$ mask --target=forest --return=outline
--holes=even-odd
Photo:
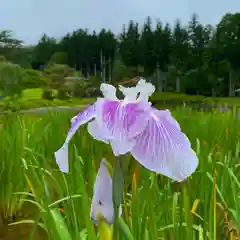
[[[9,61],[19,65],[25,69],[33,69],[42,71],[51,63],[66,65],[83,74],[85,78],[96,83],[106,82],[115,83],[139,76],[145,77],[155,85],[158,92],[178,92],[215,97],[236,96],[236,91],[240,86],[240,13],[226,13],[216,26],[204,25],[198,21],[198,16],[194,14],[187,25],[183,26],[180,20],[176,20],[175,25],[171,26],[167,23],[163,24],[160,20],[154,23],[149,16],[142,25],[131,20],[127,25],[123,25],[122,33],[115,35],[111,30],[103,29],[98,32],[90,32],[86,29],[82,29],[79,23],[79,29],[68,33],[60,39],[43,34],[37,45],[29,46],[17,39],[13,39],[11,31],[7,30],[0,32],[0,54]],[[34,86],[38,87],[37,81]]]

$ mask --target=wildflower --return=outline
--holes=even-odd
[[[111,144],[112,149],[115,156],[122,155],[130,152],[132,155],[141,165],[150,170],[164,175],[176,181],[182,181],[193,173],[197,167],[198,163],[198,159],[194,151],[192,150],[190,142],[185,134],[181,130],[179,125],[176,120],[172,117],[169,110],[158,110],[152,106],[148,99],[155,90],[154,86],[142,79],[138,83],[136,87],[126,88],[119,85],[119,89],[126,97],[122,100],[117,99],[115,87],[107,84],[102,84],[100,88],[103,94],[104,98],[99,98],[94,104],[72,119],[71,127],[65,142],[61,149],[55,153],[57,162],[61,170],[66,172],[68,171],[67,146],[70,140],[79,127],[83,124],[95,119],[88,124],[88,131],[95,139]]]
[[[99,221],[99,216],[104,219],[107,223],[112,224],[114,220],[114,210],[112,198],[112,179],[107,168],[105,160],[102,160],[100,166],[96,179],[94,186],[93,193],[93,197],[91,207],[91,217],[93,221],[97,224]],[[121,216],[122,212],[121,204],[119,210],[119,216],[120,214]]]
[[[73,136],[81,125],[88,123],[88,132],[97,140],[112,144],[111,145],[115,155],[124,154],[128,152],[133,147],[134,143],[133,139],[130,139],[142,131],[147,123],[147,117],[145,111],[145,107],[149,107],[146,105],[144,108],[144,103],[137,104],[131,100],[135,99],[139,91],[137,88],[126,88],[120,87],[120,90],[124,91],[126,98],[122,101],[117,99],[116,94],[116,88],[111,85],[102,83],[100,89],[103,94],[104,98],[100,98],[92,105],[82,112],[81,112],[71,120],[71,126],[63,145],[55,154],[56,160],[61,171],[66,173],[69,171],[68,160],[68,145]],[[144,91],[140,97],[144,98]],[[115,139],[117,135],[119,139]]]

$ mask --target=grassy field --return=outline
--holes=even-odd
[[[38,116],[33,115],[13,116],[5,116],[1,118],[0,131],[0,177],[1,181],[0,196],[0,240],[20,239],[87,240],[100,239],[90,218],[90,208],[93,186],[101,158],[105,158],[112,163],[114,159],[110,147],[102,143],[93,140],[84,127],[77,133],[70,145],[70,174],[66,175],[59,172],[54,160],[53,154],[62,144],[68,130],[70,118],[75,114],[54,112]],[[184,182],[177,184],[164,177],[150,172],[143,168],[130,156],[125,156],[124,165],[128,170],[125,174],[125,184],[123,208],[123,214],[118,227],[118,239],[163,240],[202,240],[235,239],[240,229],[240,208],[239,204],[240,188],[240,160],[239,153],[240,121],[233,112],[221,113],[217,112],[213,114],[193,111],[189,108],[180,107],[174,110],[173,114],[180,123],[183,130],[188,136],[199,157],[200,163],[196,172]],[[136,191],[133,191],[132,184],[136,182]],[[137,179],[133,178],[133,171],[137,172]]]

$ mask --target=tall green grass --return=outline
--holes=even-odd
[[[239,203],[240,189],[240,164],[239,151],[240,121],[234,112],[212,114],[200,112],[195,112],[188,108],[181,108],[174,110],[173,114],[180,123],[183,130],[188,136],[199,157],[199,166],[196,172],[188,179],[181,183],[175,183],[163,176],[154,174],[143,168],[130,156],[125,156],[122,161],[124,178],[123,216],[118,222],[117,231],[117,239],[137,239],[144,240],[167,239],[182,240],[229,239],[240,230],[240,207]],[[111,164],[115,160],[109,146],[93,140],[84,127],[77,133],[70,145],[70,173],[66,175],[59,172],[54,159],[53,153],[60,147],[64,140],[69,127],[69,121],[73,114],[53,112],[49,114],[37,115],[7,116],[1,117],[0,130],[0,213],[4,224],[13,225],[32,226],[29,232],[29,239],[35,239],[35,231],[40,228],[47,233],[49,239],[70,240],[98,239],[99,235],[90,218],[90,208],[93,186],[101,158],[106,158]],[[17,217],[22,209],[38,209],[29,217]],[[59,210],[64,208],[64,214]]]

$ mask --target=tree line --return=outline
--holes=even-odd
[[[187,25],[184,27],[178,19],[172,28],[168,23],[164,24],[159,21],[156,24],[152,22],[151,17],[147,17],[143,25],[130,21],[128,25],[124,26],[121,34],[115,36],[111,30],[103,29],[99,32],[90,32],[86,29],[81,29],[68,33],[59,40],[44,34],[36,46],[22,46],[21,40],[14,40],[7,31],[0,32],[0,53],[13,62],[19,64],[25,68],[31,68],[41,70],[45,68],[49,63],[64,64],[82,73],[87,78],[94,76],[98,83],[105,82],[116,83],[137,76],[143,76],[153,82],[159,92],[168,91],[183,92],[193,94],[198,94],[208,96],[234,96],[236,88],[240,87],[240,13],[227,13],[222,18],[220,22],[215,26],[201,24],[198,19],[195,13]]]

